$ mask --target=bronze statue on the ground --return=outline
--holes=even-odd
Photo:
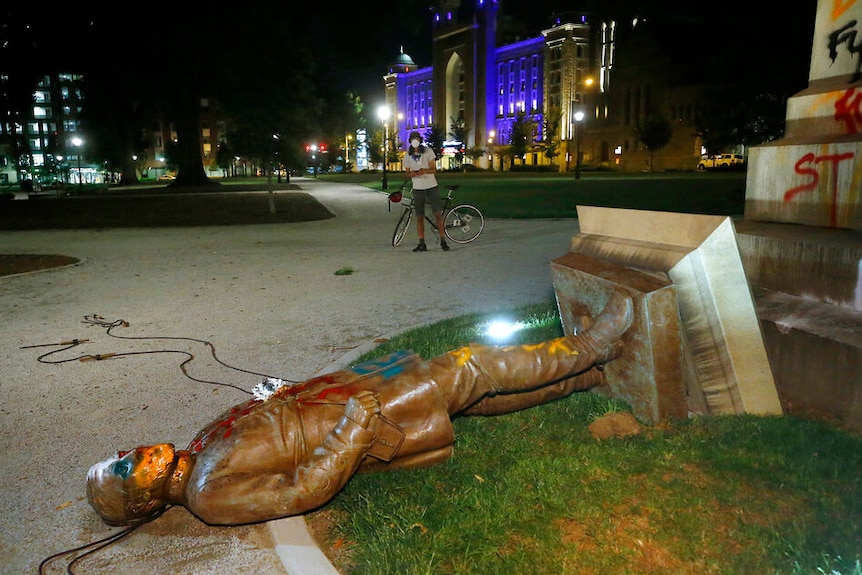
[[[602,384],[598,366],[620,355],[619,339],[632,323],[632,301],[617,292],[594,322],[582,333],[532,345],[501,347],[469,345],[424,362],[414,354],[393,354],[380,360],[279,388],[269,397],[238,404],[199,433],[186,450],[178,450],[171,444],[141,447],[94,465],[87,476],[88,501],[107,524],[122,525],[147,520],[171,504],[183,505],[206,523],[226,525],[259,522],[307,512],[327,503],[347,482],[355,472],[430,465],[446,459],[452,452],[454,432],[450,417],[461,415],[495,415],[524,409]]]

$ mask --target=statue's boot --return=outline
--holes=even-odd
[[[622,346],[620,339],[633,322],[633,305],[631,299],[621,292],[614,292],[604,310],[583,333],[531,345],[500,347],[469,345],[430,360],[428,364],[434,380],[447,399],[449,413],[494,414],[515,411],[565,396],[577,390],[589,389],[602,383],[602,375],[594,368],[619,356]]]
[[[630,297],[619,291],[614,291],[604,309],[597,317],[582,333],[571,336],[586,350],[590,351],[595,357],[595,363],[602,364],[620,356],[623,347],[621,339],[622,335],[630,328],[633,321],[633,304]]]

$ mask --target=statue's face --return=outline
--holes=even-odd
[[[130,451],[120,451],[116,459],[107,461],[106,471],[123,480],[128,490],[135,489],[144,489],[151,490],[164,480],[174,458],[175,450],[173,444],[161,444],[153,446],[139,447]]]
[[[116,458],[110,458],[95,465],[90,470],[88,476],[88,496],[92,506],[106,522],[113,524],[123,524],[147,517],[165,505],[166,492],[176,450],[172,444],[160,444],[155,446],[139,447],[131,451],[120,452]]]

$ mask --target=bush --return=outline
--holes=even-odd
[[[555,173],[559,171],[559,165],[512,165],[509,171],[514,172],[551,172]]]

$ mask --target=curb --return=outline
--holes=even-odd
[[[275,544],[274,548],[286,571],[290,575],[340,575],[312,538],[304,518],[300,516],[294,516],[268,522],[269,531]]]

